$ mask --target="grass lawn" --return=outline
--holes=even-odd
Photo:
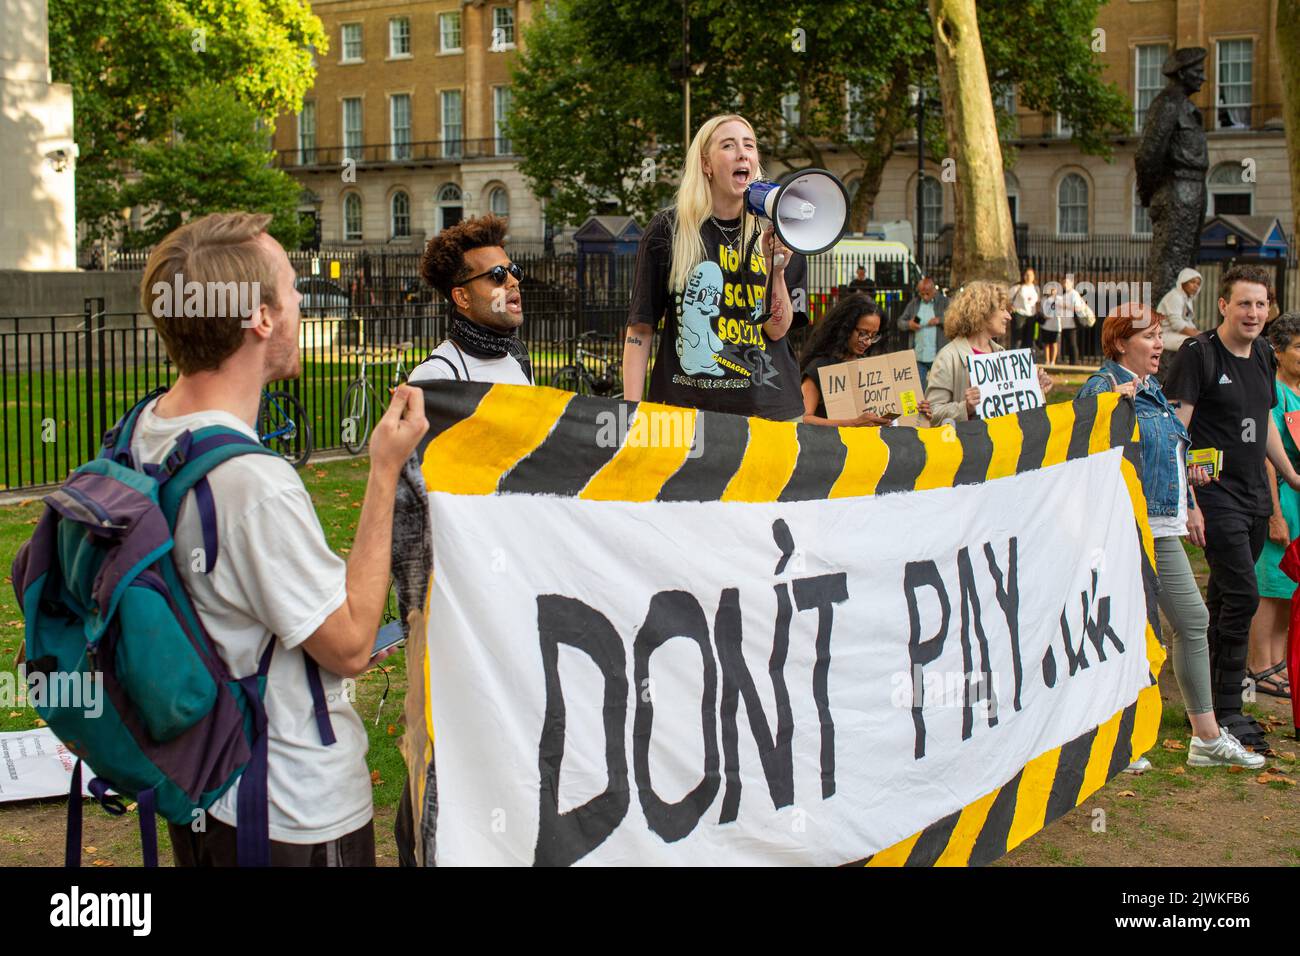
[[[1300,819],[1296,813],[1297,788],[1290,785],[1295,754],[1269,763],[1281,774],[1230,773],[1222,769],[1185,768],[1188,730],[1171,666],[1166,664],[1160,682],[1165,705],[1159,742],[1148,755],[1155,768],[1143,777],[1122,775],[999,861],[999,865],[1295,865],[1300,862]],[[378,705],[388,680],[376,669],[359,678],[356,707],[369,735],[368,763],[374,783],[377,848],[380,865],[396,864],[392,827],[405,769],[398,747],[406,682],[403,652],[384,661],[392,686],[381,713]],[[346,557],[355,534],[369,461],[361,458],[308,466],[302,473],[330,546]],[[0,806],[0,866],[60,864],[67,807],[62,799]],[[0,507],[0,560],[6,581],[0,591],[0,667],[9,669],[23,639],[22,623],[7,572],[20,544],[28,538],[43,506],[37,502]],[[139,865],[139,831],[131,814],[117,819],[90,805],[85,813],[84,862],[99,865]],[[1263,696],[1246,709],[1264,720],[1283,721],[1273,739],[1281,751],[1297,749],[1289,734],[1289,704]],[[23,730],[38,724],[34,711],[0,707],[0,730]],[[1200,550],[1187,546],[1194,569],[1203,585],[1206,569]],[[1064,382],[1052,391],[1054,400],[1070,398],[1079,383]],[[169,859],[166,828],[160,834],[163,861]]]

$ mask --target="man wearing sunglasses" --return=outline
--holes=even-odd
[[[452,380],[528,385],[534,383],[528,351],[516,334],[523,321],[521,288],[522,270],[510,260],[503,247],[506,231],[506,220],[490,215],[464,221],[439,233],[427,245],[421,261],[421,273],[426,282],[449,300],[452,308],[448,335],[410,375],[409,382]]]

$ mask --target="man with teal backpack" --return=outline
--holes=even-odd
[[[156,860],[155,812],[167,818],[177,865],[374,865],[373,809],[364,730],[342,681],[366,669],[388,591],[393,503],[399,472],[427,429],[421,392],[403,385],[371,438],[371,469],[354,545],[346,564],[328,548],[309,496],[291,464],[260,446],[254,426],[263,386],[299,375],[299,296],[286,252],[266,231],[269,215],[212,214],[175,230],[156,247],[146,266],[141,297],[180,376],[171,390],[148,396],[106,435],[100,457],[78,468],[52,496],[34,535],[15,561],[13,579],[27,622],[27,672],[101,681],[106,705],[98,717],[54,699],[37,708],[58,736],[96,773],[88,788],[109,810],[122,810],[107,794],[110,789],[138,802],[147,864]],[[73,797],[69,813],[68,863],[79,861],[80,800]],[[80,761],[71,792],[80,793]]]

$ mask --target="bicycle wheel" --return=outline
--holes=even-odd
[[[576,365],[569,365],[558,370],[552,378],[551,387],[575,392],[580,395],[592,395],[594,384],[590,375],[584,367]]]
[[[259,434],[263,444],[275,451],[298,469],[306,464],[313,450],[312,435],[305,408],[293,395],[282,391],[263,392],[258,416]]]
[[[345,413],[341,430],[343,447],[353,455],[359,454],[366,444],[370,428],[370,420],[371,410],[368,390],[364,381],[359,379],[350,384],[344,396],[343,407]]]

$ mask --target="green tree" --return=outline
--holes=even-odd
[[[141,145],[168,142],[174,112],[196,87],[217,83],[229,89],[267,125],[281,112],[296,112],[316,76],[312,48],[323,55],[328,44],[322,25],[303,0],[49,0],[50,67],[55,81],[72,84],[74,99],[75,137],[80,153],[77,166],[77,214],[90,239],[114,236],[121,224],[120,211],[128,203],[123,195],[133,156]]]
[[[142,206],[145,210],[142,229],[124,234],[129,246],[150,247],[185,221],[211,212],[241,210],[271,213],[270,233],[288,249],[297,248],[303,235],[296,209],[301,186],[284,171],[271,167],[266,132],[258,127],[256,111],[225,87],[207,83],[192,90],[171,114],[172,137],[139,145],[129,155],[130,164],[139,176],[120,192],[121,201],[130,206]]]
[[[804,0],[756,12],[726,0],[689,0],[693,123],[714,112],[737,109],[756,125],[765,158],[822,165],[827,144],[853,152],[861,182],[851,213],[852,227],[861,229],[870,217],[885,165],[899,144],[909,139],[916,120],[908,95],[910,87],[938,88],[933,29],[924,0]],[[681,61],[681,3],[661,0],[634,5],[616,0],[555,0],[527,34],[529,49],[516,66],[516,90],[527,89],[525,110],[517,98],[514,131],[525,159],[522,168],[539,193],[560,192],[570,221],[595,210],[599,198],[612,197],[629,214],[665,195],[664,171],[676,172],[682,149],[682,101],[680,77],[671,66]],[[1091,42],[1099,0],[980,0],[980,22],[989,79],[998,88],[1015,85],[1021,108],[1063,114],[1083,150],[1108,156],[1110,138],[1128,129],[1130,108],[1118,90],[1105,83]],[[943,120],[935,114],[926,128],[930,155],[946,155]],[[643,184],[636,175],[645,156],[655,154],[661,181]],[[798,121],[788,125],[782,117],[781,96],[799,94]],[[534,148],[544,145],[547,153],[567,152],[562,160]],[[608,160],[597,164],[592,158],[604,150]],[[618,150],[607,149],[617,132]],[[547,46],[562,36],[563,46]]]

